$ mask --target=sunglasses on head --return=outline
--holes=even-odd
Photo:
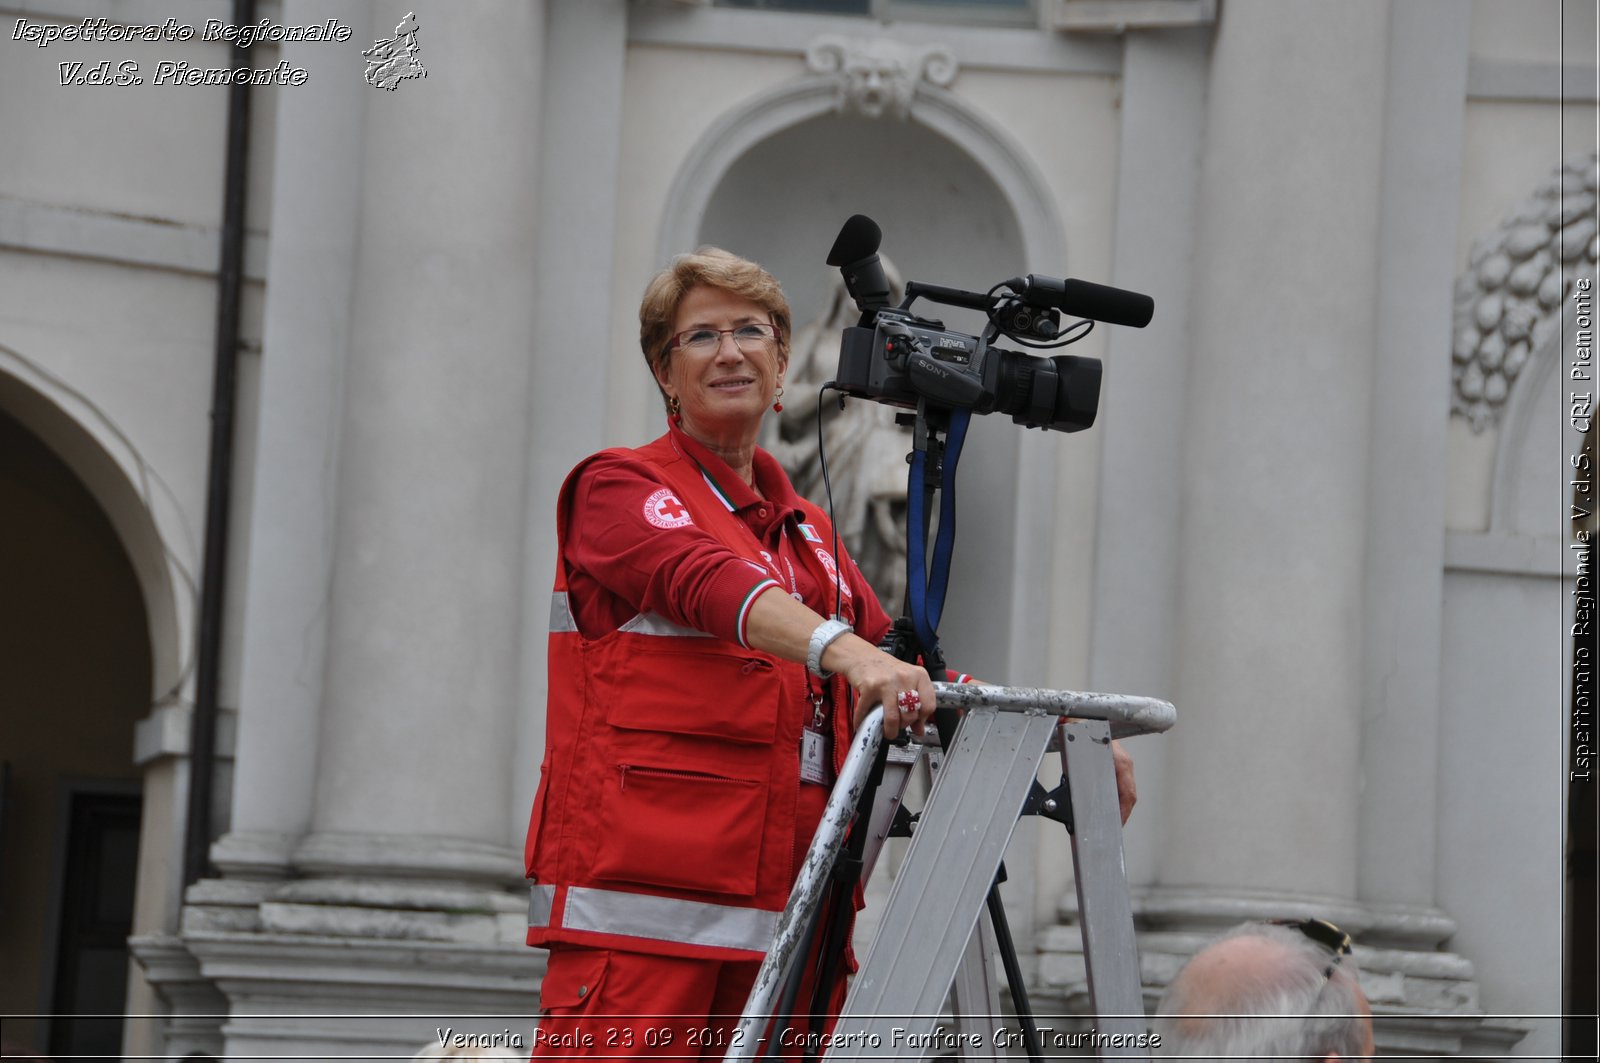
[[[1312,918],[1303,920],[1279,919],[1265,920],[1270,925],[1282,926],[1296,930],[1312,941],[1330,950],[1335,957],[1322,973],[1324,982],[1330,979],[1344,957],[1353,953],[1353,942],[1351,936],[1336,925],[1326,920]]]

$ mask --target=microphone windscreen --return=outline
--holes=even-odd
[[[1153,317],[1154,303],[1152,297],[1140,293],[1085,281],[1069,279],[1063,282],[1063,289],[1058,305],[1062,309],[1077,316],[1090,318],[1111,324],[1144,328]]]
[[[850,217],[842,227],[827,257],[827,264],[834,267],[842,267],[869,257],[878,251],[882,235],[880,227],[870,218],[864,215],[857,214]]]

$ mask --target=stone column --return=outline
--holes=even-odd
[[[1385,4],[1230,3],[1213,49],[1200,200],[1184,432],[1176,691],[1184,712],[1171,741],[1167,841],[1158,865],[1158,883],[1231,901],[1238,896],[1353,900],[1355,894],[1368,444],[1373,364],[1373,269],[1377,253],[1385,95]]]
[[[1439,704],[1449,367],[1439,353],[1449,349],[1460,193],[1471,11],[1445,0],[1394,5],[1389,42],[1390,106],[1385,134],[1380,262],[1376,276],[1378,313],[1369,487],[1363,692],[1360,893],[1364,901],[1426,909],[1434,904]]]
[[[508,735],[514,698],[530,360],[536,119],[541,12],[478,3],[417,10],[429,76],[367,98],[362,167],[363,193],[341,429],[328,643],[311,832],[295,852],[296,865],[315,874],[377,873],[498,883],[517,870],[507,864]],[[378,6],[369,35],[391,35],[390,6]]]
[[[259,414],[242,639],[238,742],[230,830],[213,848],[213,859],[229,878],[282,878],[289,874],[289,854],[310,825],[315,784],[315,752],[327,647],[327,609],[333,556],[338,436],[360,213],[363,83],[349,75],[349,58],[328,45],[293,42],[282,45],[283,60],[306,68],[317,91],[279,93],[273,142],[272,219],[263,338]],[[285,22],[317,14],[304,0],[285,0]]]
[[[1146,329],[1109,328],[1099,417],[1093,431],[1103,434],[1097,503],[1088,689],[1174,699],[1177,626],[1175,609],[1181,553],[1180,520],[1184,410],[1198,183],[1212,27],[1129,32],[1124,44],[1113,271],[1108,283],[1153,295],[1156,314]],[[1141,736],[1126,743],[1134,762],[1140,802],[1124,833],[1125,867],[1130,888],[1150,885],[1166,834],[1164,817],[1173,753],[1171,736]],[[1039,995],[1042,1007],[1086,1010],[1087,987],[1074,881],[1054,881],[1058,923],[1040,934]]]
[[[1181,552],[1180,521],[1184,409],[1199,170],[1205,122],[1205,89],[1212,30],[1208,27],[1132,33],[1125,43],[1113,285],[1154,295],[1156,314],[1146,329],[1110,328],[1098,430],[1103,434],[1096,535],[1090,689],[1173,699],[1176,664],[1176,599]],[[1152,736],[1130,742],[1143,808],[1128,826],[1125,840],[1130,883],[1149,884],[1161,846],[1160,817],[1142,812],[1164,805],[1169,740]]]
[[[257,928],[259,904],[292,874],[291,853],[310,826],[327,633],[326,618],[331,567],[339,419],[359,209],[363,83],[349,76],[354,58],[333,44],[290,42],[280,46],[279,57],[308,71],[307,91],[279,91],[273,130],[272,223],[263,324],[263,358],[244,582],[236,751],[229,830],[212,848],[212,859],[224,877],[198,883],[187,892],[181,936],[137,942],[135,952],[174,1017],[165,1026],[165,1048],[174,1055],[197,1051],[220,1054],[227,1001],[191,949],[196,937]],[[306,0],[285,0],[284,23],[320,20],[323,14]]]
[[[524,614],[512,795],[511,843],[521,846],[536,785],[544,740],[546,637],[556,549],[555,505],[559,488],[572,467],[584,457],[618,441],[606,439],[610,353],[637,351],[636,336],[610,336],[615,225],[621,145],[627,14],[624,0],[551,0],[546,31],[545,91],[538,190],[539,241],[535,283],[531,415],[538,427],[528,460],[523,582]],[[636,370],[647,372],[641,356]]]
[[[287,361],[263,400],[277,450],[264,449],[263,482],[277,513],[256,512],[266,539],[254,550],[244,715],[258,714],[252,768],[242,769],[239,819],[217,852],[224,869],[291,877],[253,888],[242,904],[191,904],[184,941],[229,1001],[226,1054],[305,1057],[369,1049],[411,1053],[467,1013],[512,1013],[533,1014],[538,959],[520,945],[523,900],[510,805],[528,447],[536,179],[544,4],[381,3],[342,16],[355,30],[349,43],[291,46],[284,57],[311,70],[316,92],[279,91],[282,150],[273,218],[289,238],[270,281],[266,362]],[[361,83],[361,50],[393,29],[413,9],[425,76],[386,91]],[[392,1010],[411,1017],[365,1023],[330,1016]],[[319,22],[324,15],[289,4],[284,21]],[[218,901],[241,888],[224,881],[196,899]],[[275,1017],[319,1012],[331,1017],[288,1021]]]

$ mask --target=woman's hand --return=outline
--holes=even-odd
[[[891,740],[905,727],[921,735],[935,708],[935,695],[931,680],[923,667],[903,662],[851,632],[838,637],[825,649],[820,662],[826,672],[842,674],[858,694],[854,726],[858,726],[873,705],[884,705],[884,735]],[[751,606],[747,620],[747,643],[753,647],[801,664],[806,661],[811,634],[824,618],[780,590],[761,594]]]
[[[920,666],[902,661],[854,635],[845,635],[829,646],[822,663],[825,669],[842,674],[857,695],[853,727],[858,725],[874,705],[881,704],[884,708],[883,730],[885,738],[893,740],[904,727],[921,736],[935,709],[936,696],[929,674]]]
[[[1121,820],[1125,825],[1137,800],[1133,761],[1120,741],[1113,740],[1111,744]]]

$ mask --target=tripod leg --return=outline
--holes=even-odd
[[[987,902],[989,914],[993,923],[994,933],[1005,968],[1027,1053],[1032,1063],[1042,1063],[1044,1055],[1039,1033],[1027,994],[1025,980],[1019,964],[997,884],[991,889]]]

